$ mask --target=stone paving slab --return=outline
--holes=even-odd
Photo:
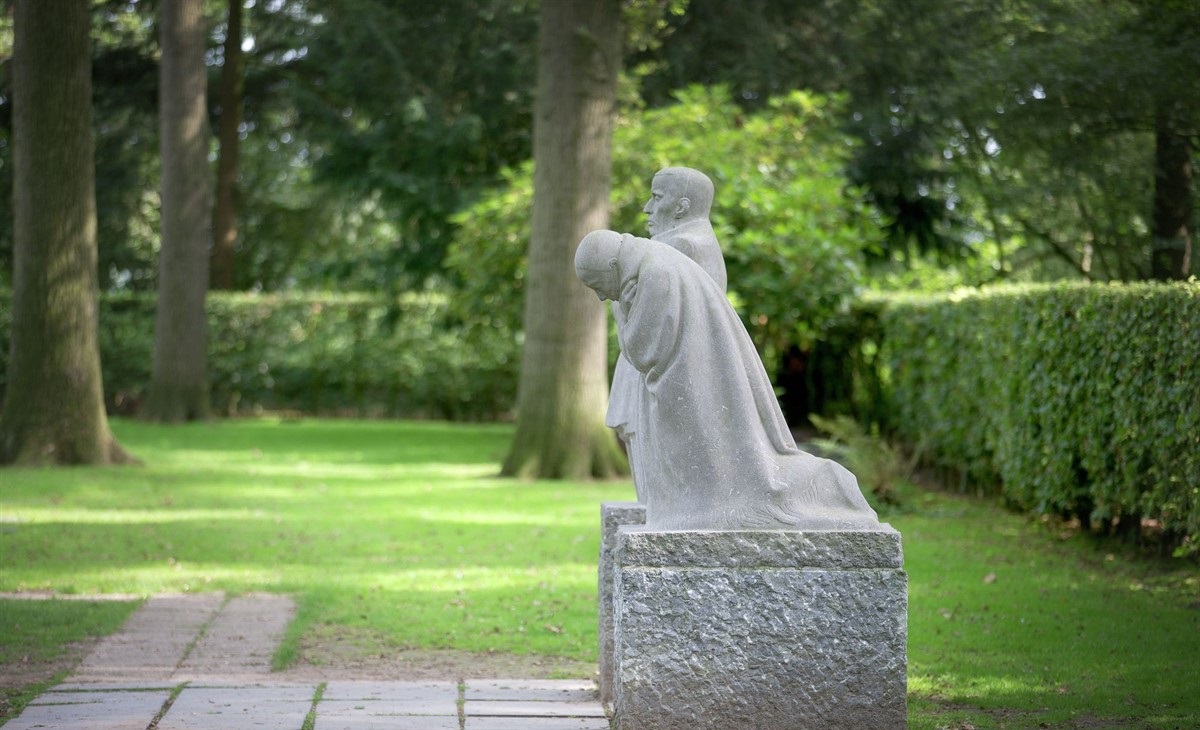
[[[465,723],[464,730],[609,730],[610,726],[606,719],[588,718],[556,718],[534,717],[474,717],[468,716]]]
[[[45,693],[31,702],[17,718],[11,720],[4,726],[6,730],[44,730],[57,728],[75,730],[145,730],[170,696],[170,690],[149,691],[57,692]]]
[[[453,704],[457,702],[459,695],[458,683],[430,681],[418,682],[348,681],[329,681],[322,696],[322,702],[344,700],[403,700],[422,699],[434,701],[446,700]]]
[[[223,593],[156,596],[146,601],[116,634],[101,642],[68,679],[32,701],[4,730],[146,730],[162,712],[154,730],[301,730],[312,712],[315,730],[601,730],[610,727],[591,681],[484,679],[432,681],[329,681],[316,704],[317,681],[289,682],[272,681],[269,660],[295,610],[292,601],[284,596],[252,595],[226,599]]]
[[[596,698],[596,688],[593,682],[585,680],[547,680],[525,679],[519,680],[488,679],[484,680],[466,680],[465,700],[539,700],[573,702],[594,702]]]
[[[185,688],[176,698],[170,709],[157,725],[157,730],[270,730],[300,730],[311,708],[316,687],[307,685],[277,685],[279,686]]]
[[[98,683],[66,681],[54,687],[49,691],[58,692],[92,692],[115,691],[150,690],[158,689],[167,690],[172,690],[179,685],[179,682],[168,680],[141,682],[99,682]]]
[[[180,696],[193,696],[205,700],[215,698],[225,701],[251,704],[256,703],[285,703],[304,702],[311,706],[317,687],[317,683],[260,683],[245,685],[213,682],[205,684],[188,684],[183,690]]]
[[[211,681],[184,685],[155,730],[301,730],[310,711],[315,709],[313,730],[608,730],[608,721],[590,682],[518,680],[489,680],[468,682],[461,692],[457,682],[330,682],[317,705],[312,707],[318,684],[261,682],[248,684]],[[58,686],[34,700],[18,718],[5,725],[5,730],[145,730],[161,709],[175,687],[139,688],[134,683],[92,685],[85,689]],[[504,698],[463,700],[461,714],[457,702],[472,692],[476,698]]]
[[[314,730],[462,730],[457,715],[452,717],[418,716],[375,716],[371,715],[353,716],[333,716],[323,715],[318,708]]]
[[[251,594],[230,599],[222,606],[193,647],[182,660],[173,676],[176,680],[209,677],[225,677],[264,674],[270,673],[272,656],[295,612],[294,603],[290,597],[270,594]]]
[[[77,705],[81,706],[107,704],[119,702],[132,695],[152,695],[161,697],[158,707],[161,707],[162,703],[169,695],[171,690],[166,688],[156,691],[145,691],[141,690],[129,691],[122,690],[112,691],[66,691],[56,687],[47,691],[30,701],[29,705]]]
[[[322,699],[318,705],[318,711],[320,715],[353,716],[367,715],[382,716],[458,716],[458,706],[457,697],[452,698],[415,698],[400,700],[330,700]]]
[[[466,716],[474,717],[605,717],[604,712],[598,702],[527,701],[516,700],[504,701],[467,701],[464,706]]]
[[[103,640],[84,660],[69,680],[74,683],[148,681],[170,679],[192,643],[224,603],[224,593],[205,594],[171,594],[153,597],[135,611],[119,631]]]
[[[607,730],[609,723],[590,682],[547,680],[471,680],[460,690],[457,682],[330,682],[315,708],[315,730]],[[155,730],[301,730],[312,706],[318,684],[268,683],[240,684],[212,681],[184,685]],[[60,685],[37,698],[4,730],[144,730],[163,707],[174,688],[141,689],[134,684],[85,685],[88,689]]]

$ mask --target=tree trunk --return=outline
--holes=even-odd
[[[1192,152],[1190,140],[1175,127],[1173,115],[1168,111],[1160,111],[1156,123],[1155,175],[1153,222],[1152,278],[1159,280],[1171,280],[1186,279],[1191,272],[1192,242],[1190,227],[1192,210],[1191,206]]]
[[[219,97],[220,107],[218,136],[219,142],[215,202],[213,216],[213,239],[211,289],[230,290],[235,288],[235,254],[238,231],[237,210],[237,188],[239,141],[239,131],[243,117],[242,81],[243,55],[241,47],[242,39],[242,0],[229,0],[226,38],[224,42],[224,60],[220,82]]]
[[[0,463],[26,465],[119,463],[131,460],[112,437],[105,412],[98,340],[98,283],[91,97],[90,5],[89,0],[19,0],[15,3],[13,67],[14,249],[13,316],[7,390],[0,419]]]
[[[206,370],[207,352],[207,324],[205,303],[208,281],[211,203],[207,154],[210,137],[206,108],[205,28],[201,0],[163,0],[161,6],[160,130],[161,176],[161,226],[153,378],[141,416],[149,420],[172,422],[206,418],[210,412],[210,396]]]
[[[620,0],[559,0],[541,3],[537,93],[534,126],[535,193],[524,321],[525,340],[519,389],[517,430],[502,473],[527,478],[602,478],[619,474],[627,468],[615,437],[603,424],[608,390],[607,359],[607,312],[595,295],[577,280],[572,263],[578,242],[589,231],[607,227],[611,169],[611,147],[616,88],[620,65]]]

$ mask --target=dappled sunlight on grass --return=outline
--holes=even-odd
[[[498,466],[494,464],[448,464],[435,462],[390,464],[346,462],[321,463],[299,460],[289,463],[265,462],[259,456],[245,461],[235,460],[223,460],[218,464],[211,464],[212,455],[196,455],[191,458],[174,460],[177,465],[188,467],[221,478],[231,475],[242,477],[249,475],[262,476],[295,477],[308,479],[319,478],[354,481],[393,478],[409,479],[415,475],[423,475],[428,478],[447,479],[464,479],[497,476]],[[203,464],[202,468],[197,468],[197,464]]]
[[[48,590],[68,593],[267,590],[295,594],[301,606],[295,636],[308,628],[333,624],[368,631],[397,645],[544,653],[590,660],[595,659],[595,603],[600,501],[631,498],[632,485],[523,482],[497,478],[498,460],[510,438],[510,427],[382,422],[300,422],[242,421],[167,427],[118,420],[113,422],[119,438],[147,462],[142,468],[6,471],[14,487],[0,495],[0,515],[8,516],[1,590]],[[476,459],[492,453],[497,460]]]
[[[11,524],[139,524],[177,522],[197,520],[268,520],[272,517],[260,510],[240,509],[148,509],[142,508],[112,509],[31,508],[26,507],[13,510]]]
[[[347,469],[341,473],[337,468],[328,472],[340,476],[344,474],[352,477],[361,474],[364,478],[372,476],[379,477],[404,475],[410,477],[418,475],[435,479],[476,479],[486,477],[496,477],[499,472],[499,465],[494,463],[480,464],[450,464],[434,462],[419,462],[396,465],[378,465],[364,466],[357,470],[343,465],[338,469]],[[306,475],[318,473],[315,467],[302,467],[301,473]]]
[[[45,571],[14,569],[7,577],[5,591],[46,591],[69,595],[85,595],[115,593],[124,593],[145,596],[161,593],[181,593],[225,590],[235,593],[263,590],[278,590],[281,583],[281,574],[263,566],[240,566],[234,565],[208,566],[198,563],[173,562],[168,559],[152,564],[116,568],[98,573],[94,571],[55,571],[48,576]]]
[[[1185,561],[1157,561],[1126,552],[1118,558],[1108,551],[1118,548],[1075,533],[1054,532],[1036,519],[1013,514],[983,502],[946,495],[926,495],[929,508],[896,515],[890,521],[902,532],[909,577],[909,686],[914,730],[921,728],[1130,727],[1176,728],[1200,725],[1200,700],[1190,688],[1200,686],[1200,666],[1191,658],[1200,648],[1200,612],[1195,609],[1197,567]],[[1151,716],[1166,718],[1160,724],[1147,721]],[[1079,717],[1096,725],[1075,724]]]
[[[535,567],[519,568],[490,568],[463,566],[456,568],[430,569],[405,569],[374,572],[364,571],[340,576],[331,583],[378,590],[418,590],[442,593],[484,589],[535,588],[551,579],[557,588],[590,589],[595,582],[595,564],[565,563],[561,564],[542,564]]]
[[[543,524],[538,515],[527,512],[507,512],[496,510],[482,511],[474,510],[466,511],[413,509],[409,512],[410,516],[433,522],[449,522],[468,525],[497,525],[502,524],[535,526]]]
[[[921,694],[936,695],[945,700],[957,702],[980,702],[982,706],[1004,706],[1006,699],[1010,701],[1012,696],[1037,696],[1055,692],[1059,685],[1043,677],[1027,676],[977,674],[969,676],[957,675],[925,675],[915,668],[910,668],[909,681],[909,691]],[[961,688],[956,691],[947,688]]]
[[[440,568],[399,568],[387,565],[377,566],[359,561],[335,572],[312,566],[275,566],[250,563],[218,563],[180,560],[169,557],[152,563],[110,568],[102,572],[92,570],[54,571],[52,581],[43,581],[46,572],[14,567],[6,578],[6,589],[21,591],[48,590],[70,594],[96,594],[122,592],[145,595],[160,592],[183,592],[221,589],[239,592],[267,589],[286,591],[306,588],[355,591],[377,590],[440,593],[501,589],[534,589],[552,580],[556,588],[587,591],[594,588],[596,564],[578,563],[544,564],[526,567],[482,567],[463,565]]]
[[[466,464],[497,464],[503,455],[512,426],[501,424],[457,424],[438,422],[363,421],[319,419],[287,420],[263,418],[223,421],[219,430],[204,424],[184,424],[167,431],[158,430],[154,425],[122,420],[115,426],[123,440],[135,443],[140,456],[156,463],[176,463],[182,450],[208,459],[219,453],[220,461],[235,463],[260,460],[265,453],[280,464],[304,461],[326,464],[357,463],[376,463],[385,465],[427,463]],[[464,442],[474,448],[462,449]]]
[[[525,482],[496,478],[497,462],[480,456],[503,453],[511,428],[381,422],[236,422],[170,427],[115,421],[119,438],[148,462],[143,468],[4,470],[0,503],[0,590],[45,590],[79,594],[184,591],[274,591],[296,596],[299,613],[288,639],[293,650],[304,634],[375,636],[377,653],[407,648],[551,654],[592,662],[596,657],[596,565],[601,501],[634,499],[630,482],[596,483]],[[902,533],[909,584],[910,728],[1073,728],[1100,717],[1094,727],[1200,727],[1200,662],[1200,570],[1186,561],[1153,561],[1052,529],[984,502],[916,491],[907,504],[883,516]]]

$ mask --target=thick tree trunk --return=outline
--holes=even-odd
[[[208,155],[210,135],[206,111],[205,29],[201,0],[163,0],[160,6],[162,55],[160,77],[161,222],[162,236],[159,263],[153,378],[141,416],[147,419],[170,422],[207,418],[210,413],[210,396],[207,378],[207,325],[205,302],[208,283],[211,206]]]
[[[1176,129],[1170,111],[1161,111],[1158,116],[1156,128],[1155,183],[1154,191],[1152,277],[1158,280],[1186,279],[1191,274],[1193,242],[1190,229],[1192,212],[1192,152],[1190,139]]]
[[[98,343],[98,283],[91,98],[90,5],[86,0],[19,0],[15,3],[13,68],[14,248],[13,320],[7,390],[0,419],[0,464],[105,464],[130,460],[113,438],[105,415]]]
[[[239,131],[243,116],[242,81],[243,54],[241,49],[242,37],[242,0],[229,0],[226,38],[224,42],[224,61],[220,80],[219,99],[220,107],[218,139],[219,147],[213,220],[213,247],[211,261],[211,289],[230,290],[235,288],[236,245],[238,233],[237,208],[237,187],[239,144]]]
[[[618,444],[603,422],[607,399],[607,312],[595,295],[577,280],[573,266],[575,249],[586,232],[607,227],[611,169],[611,146],[616,86],[620,67],[620,0],[557,0],[541,3],[538,77],[534,129],[535,188],[524,321],[525,337],[518,402],[518,422],[513,444],[502,470],[505,475],[542,478],[609,477],[627,469]]]

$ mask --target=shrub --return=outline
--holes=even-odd
[[[878,315],[887,364],[889,424],[897,433],[929,450],[941,463],[961,469],[981,480],[998,480],[1005,498],[1018,507],[1044,513],[1075,514],[1087,523],[1137,525],[1144,518],[1155,519],[1170,536],[1188,536],[1193,550],[1200,535],[1200,350],[1200,284],[1063,284],[996,288],[942,296],[887,298]]]
[[[830,321],[841,315],[861,284],[861,251],[879,244],[880,227],[842,171],[851,149],[849,140],[837,131],[838,100],[799,91],[771,102],[766,109],[748,115],[734,103],[727,88],[690,87],[677,93],[678,104],[620,117],[614,133],[611,229],[647,236],[644,210],[653,174],[666,166],[689,166],[706,172],[716,184],[716,197],[711,216],[727,264],[731,298],[766,363],[774,363],[790,343],[810,344],[821,337]],[[533,189],[531,163],[504,172],[504,183],[455,218],[458,228],[446,262],[462,290],[463,317],[484,327],[520,330]]]
[[[209,370],[214,409],[230,415],[280,409],[312,413],[476,419],[493,419],[505,416],[512,409],[519,361],[519,341],[502,330],[466,332],[450,313],[447,298],[437,295],[411,295],[395,303],[374,295],[212,293],[208,296]],[[100,347],[106,399],[111,412],[134,413],[149,384],[152,370],[155,296],[124,293],[103,295],[100,304]],[[9,326],[0,326],[0,389],[6,379]],[[0,296],[0,325],[11,317],[11,297]]]
[[[893,505],[900,504],[899,486],[911,479],[915,463],[880,435],[878,428],[866,428],[858,421],[847,415],[824,418],[816,414],[809,414],[813,425],[829,436],[816,439],[814,443],[820,450],[839,460],[855,475],[861,488],[867,490],[875,503]]]

